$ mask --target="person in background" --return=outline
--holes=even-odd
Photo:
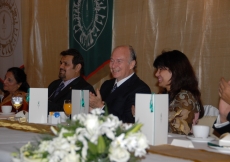
[[[213,126],[213,129],[221,135],[225,133],[230,132],[230,81],[227,82],[224,78],[221,78],[219,86],[219,94],[220,98],[219,105],[219,114],[216,121],[215,122]]]
[[[12,105],[11,102],[12,95],[13,96],[21,96],[24,98],[23,101],[23,105],[19,108],[18,112],[19,111],[23,110],[28,111],[28,104],[26,101],[26,94],[29,88],[29,84],[27,82],[27,77],[24,71],[24,70],[21,69],[17,67],[13,67],[8,69],[6,75],[5,73],[5,78],[3,84],[4,95],[3,99],[1,103],[1,107],[3,105]],[[12,111],[14,112],[16,111],[13,107]]]
[[[158,79],[158,86],[164,89],[163,90],[162,93],[169,93],[169,133],[185,134],[187,135],[191,132],[192,126],[198,118],[202,118],[204,114],[204,109],[201,100],[201,94],[198,88],[198,82],[193,69],[186,55],[181,52],[177,50],[172,51],[164,52],[156,58],[153,64],[157,71],[156,71],[155,75]]]
[[[124,46],[119,46],[114,49],[111,56],[109,65],[110,69],[113,79],[105,81],[102,85],[99,92],[98,88],[96,92],[97,96],[90,92],[90,108],[103,108],[105,103],[107,106],[108,112],[116,116],[125,123],[134,123],[135,119],[132,114],[131,107],[134,107],[135,103],[135,93],[151,93],[151,91],[147,84],[140,80],[138,76],[136,75],[134,71],[136,64],[136,55],[134,49],[130,46],[122,45]]]
[[[95,93],[94,88],[80,76],[84,73],[84,62],[83,58],[79,52],[75,49],[70,49],[63,51],[60,53],[61,57],[60,63],[59,78],[51,83],[48,87],[48,95],[49,99],[48,104],[48,111],[51,112],[60,111],[64,111],[63,106],[64,100],[71,100],[72,93],[72,89],[83,90],[88,90],[93,93]]]

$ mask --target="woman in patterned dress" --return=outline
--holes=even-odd
[[[186,55],[181,52],[177,50],[172,51],[164,52],[156,58],[153,64],[157,71],[156,71],[155,75],[158,79],[158,83],[159,87],[163,88],[162,93],[169,93],[169,132],[174,133],[180,134],[184,134],[188,135],[191,131],[193,124],[196,124],[198,118],[202,118],[204,114],[204,109],[201,100],[201,94],[198,88],[198,82],[193,69]]]
[[[18,111],[19,111],[23,110],[28,111],[28,104],[26,101],[26,94],[29,88],[29,84],[27,82],[27,77],[24,71],[21,69],[17,67],[12,67],[7,70],[3,84],[4,96],[4,97],[1,103],[0,104],[0,112],[2,111],[1,108],[2,105],[12,105],[11,100],[12,96],[22,96],[23,98],[23,103],[21,107]],[[13,109],[12,108],[12,112],[14,112],[17,110]]]

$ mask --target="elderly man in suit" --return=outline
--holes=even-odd
[[[220,134],[227,133],[225,132],[230,132],[230,81],[227,82],[224,78],[221,78],[219,88],[219,94],[220,98],[219,105],[219,113],[220,113],[215,122],[213,126],[214,130],[215,130]]]
[[[103,108],[105,103],[108,107],[108,112],[116,116],[121,120],[126,123],[134,123],[135,119],[132,114],[131,109],[135,104],[135,93],[151,93],[151,91],[147,84],[140,80],[138,76],[135,74],[134,69],[136,65],[136,56],[134,50],[131,46],[118,46],[113,50],[110,61],[109,67],[112,75],[115,79],[108,80],[103,83],[101,87],[100,92],[97,88],[96,96],[92,93],[90,93],[90,108]]]
[[[49,95],[48,110],[49,112],[54,111],[64,111],[63,108],[63,104],[64,100],[71,100],[72,89],[83,90],[88,90],[92,92],[92,93],[96,93],[95,92],[92,86],[81,77],[81,74],[83,74],[84,68],[84,62],[83,58],[79,52],[75,49],[69,49],[65,51],[63,51],[59,54],[62,56],[60,62],[59,79],[52,82],[48,87],[48,97]]]

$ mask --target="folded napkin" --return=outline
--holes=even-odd
[[[23,110],[24,111],[21,111],[15,114],[15,117],[19,117],[28,119],[29,113],[28,112]]]
[[[48,125],[39,124],[31,123],[21,123],[17,121],[12,121],[4,119],[2,120],[0,120],[0,127],[7,127],[7,128],[19,130],[32,132],[36,133],[53,134],[50,128],[52,126]]]
[[[29,114],[28,112],[23,110],[24,111],[21,111],[16,114],[14,115],[16,116],[12,116],[8,118],[8,120],[13,121],[18,121],[19,123],[23,123],[28,122],[28,118]]]
[[[230,147],[230,133],[223,133],[225,134],[221,135],[219,142],[219,145],[222,146],[226,146]]]
[[[8,120],[13,121],[18,121],[19,123],[23,123],[27,122],[27,118],[23,117],[9,117]]]

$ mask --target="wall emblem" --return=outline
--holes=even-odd
[[[87,51],[94,46],[101,34],[102,33],[107,21],[108,15],[108,0],[78,0],[74,2],[73,1],[72,20],[73,27],[72,29],[74,34],[73,35],[74,38],[82,48],[86,51]]]
[[[15,47],[17,44],[19,33],[20,28],[20,23],[18,10],[14,0],[1,0],[0,3],[0,57],[6,57],[11,56],[14,52]]]

